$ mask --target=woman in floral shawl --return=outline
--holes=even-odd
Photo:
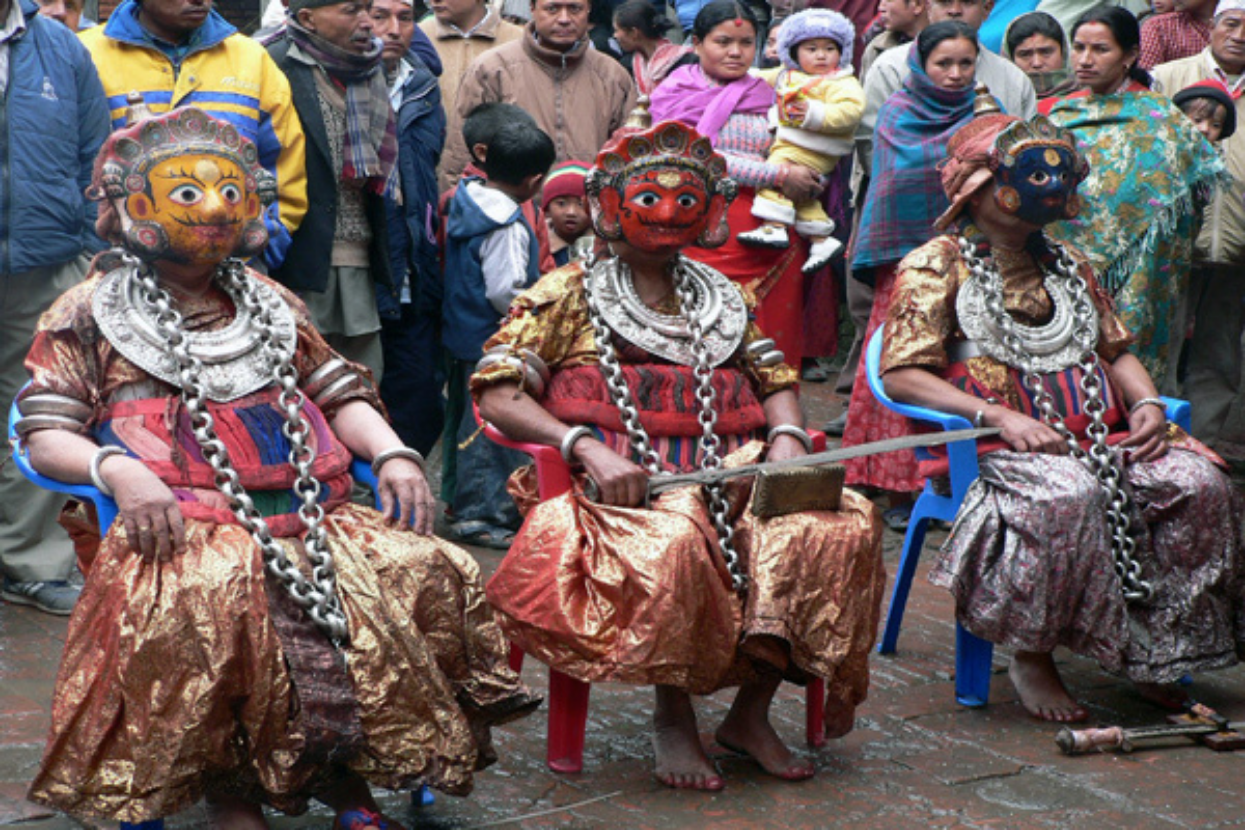
[[[949,206],[940,184],[937,166],[945,156],[948,140],[973,114],[975,67],[978,47],[973,31],[960,21],[945,21],[926,28],[912,47],[908,62],[910,73],[903,86],[878,112],[872,178],[858,234],[853,243],[853,274],[875,288],[874,305],[865,336],[866,341],[884,320],[894,284],[896,263],[934,236],[933,222]],[[858,367],[842,446],[851,446],[912,433],[912,422],[883,408],[868,391],[863,360]],[[909,450],[847,461],[847,483],[872,486],[896,493],[910,493],[922,487],[915,458]],[[950,58],[955,59],[945,68],[941,64]]]
[[[1077,219],[1051,225],[1050,236],[1083,250],[1136,342],[1134,350],[1161,390],[1171,389],[1181,340],[1183,302],[1191,270],[1193,228],[1200,204],[1226,168],[1212,147],[1166,97],[1149,89],[1149,75],[1137,67],[1139,28],[1134,16],[1120,7],[1103,7],[1086,12],[1073,28],[1073,63],[1082,91],[1040,107],[1056,123],[1074,131],[1089,163],[1090,175],[1080,189],[1084,208]]]

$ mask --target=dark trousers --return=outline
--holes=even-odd
[[[444,379],[441,365],[437,318],[416,313],[411,304],[403,304],[400,319],[382,319],[381,338],[385,368],[380,387],[380,395],[388,410],[392,426],[405,444],[426,455],[432,450],[443,429],[445,403],[442,394]]]

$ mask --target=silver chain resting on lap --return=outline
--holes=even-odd
[[[1049,243],[1057,252],[1054,277],[1064,282],[1072,298],[1072,310],[1075,323],[1072,334],[1080,353],[1078,364],[1082,374],[1080,385],[1085,395],[1084,410],[1092,419],[1086,431],[1092,442],[1088,451],[1083,449],[1055,406],[1053,397],[1043,384],[1041,375],[1026,368],[1025,350],[1016,322],[1004,306],[1002,277],[997,269],[977,256],[972,243],[960,236],[959,247],[972,275],[984,287],[986,308],[999,329],[1002,345],[1012,358],[1007,361],[1022,370],[1022,382],[1032,395],[1044,422],[1060,434],[1068,444],[1071,454],[1085,465],[1095,477],[1107,496],[1107,514],[1115,569],[1120,579],[1125,599],[1130,602],[1146,602],[1153,596],[1153,586],[1142,578],[1142,564],[1135,558],[1136,542],[1129,530],[1132,511],[1131,497],[1123,484],[1121,469],[1114,462],[1107,441],[1108,428],[1102,420],[1106,407],[1103,399],[1096,348],[1098,340],[1094,311],[1087,286],[1074,261],[1062,245]]]
[[[695,307],[695,289],[683,266],[681,254],[673,264],[674,285],[680,304],[680,315],[684,318],[691,336],[691,348],[694,359],[693,375],[697,383],[695,395],[698,403],[698,422],[702,430],[699,440],[701,470],[715,470],[721,467],[721,439],[716,434],[717,413],[714,407],[716,393],[712,384],[713,372],[702,324],[689,310]],[[613,401],[618,409],[632,449],[647,472],[653,476],[665,475],[658,456],[641,421],[611,341],[612,334],[599,310],[591,289],[591,280],[585,280],[585,294],[603,373]],[[733,544],[734,531],[729,521],[729,505],[723,491],[723,484],[705,485],[706,495],[723,558],[731,577],[733,590],[742,595],[747,589],[747,579]],[[620,261],[618,267],[627,271],[621,276],[630,281],[630,269]]]
[[[183,322],[168,293],[158,284],[150,266],[128,257],[126,262],[135,267],[143,287],[142,298],[177,361],[181,396],[189,415],[194,436],[215,475],[215,486],[227,497],[237,519],[259,545],[267,570],[338,648],[348,641],[347,620],[337,595],[335,570],[323,525],[324,512],[319,502],[321,485],[311,471],[317,453],[306,442],[312,428],[303,415],[305,401],[291,359],[283,354],[274,335],[270,308],[260,298],[240,259],[228,259],[217,270],[216,279],[237,305],[248,309],[257,328],[272,374],[281,391],[279,401],[286,418],[281,430],[290,442],[289,462],[298,475],[293,490],[302,502],[297,513],[306,530],[304,545],[313,573],[309,581],[278,544],[232,466],[227,448],[216,433],[213,415],[208,411],[200,378],[202,363],[191,351],[181,327]]]

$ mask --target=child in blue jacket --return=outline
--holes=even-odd
[[[551,138],[533,124],[517,120],[500,128],[482,153],[481,165],[488,179],[471,178],[460,185],[448,208],[442,340],[449,354],[450,395],[462,397],[465,409],[454,436],[458,444],[454,492],[450,499],[451,537],[466,544],[506,548],[522,522],[504,486],[509,475],[527,459],[478,435],[467,382],[483,352],[482,345],[497,330],[515,297],[538,280],[540,255],[536,236],[519,207],[536,195],[556,156]]]

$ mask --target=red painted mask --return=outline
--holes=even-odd
[[[594,227],[599,237],[608,241],[621,240],[640,250],[672,255],[687,246],[716,247],[724,243],[729,233],[725,220],[728,207],[736,192],[736,185],[726,177],[725,158],[715,153],[709,141],[681,122],[666,121],[644,131],[634,131],[615,138],[603,148],[585,184]]]
[[[677,249],[694,244],[708,224],[710,199],[702,179],[689,171],[657,168],[643,171],[627,181],[622,194],[612,188],[600,194],[604,213],[616,215],[620,234],[626,242],[643,250]]]

